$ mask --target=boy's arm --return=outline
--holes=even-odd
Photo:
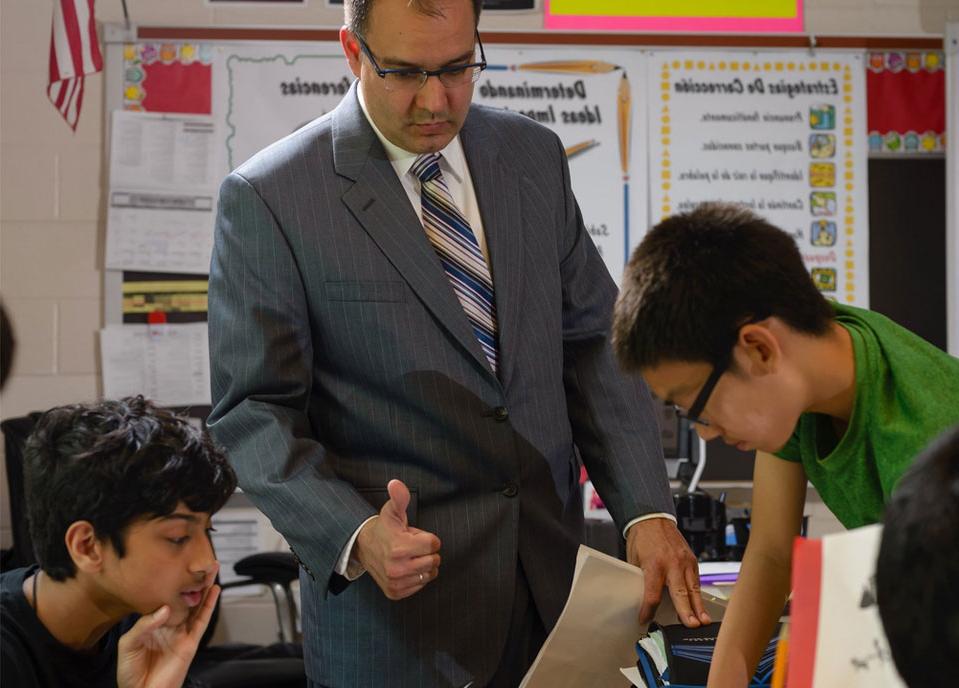
[[[749,539],[740,574],[727,612],[723,620],[710,670],[708,688],[742,688],[747,685],[772,634],[790,590],[791,559],[793,540],[799,531],[805,500],[806,476],[801,464],[785,460],[757,451],[753,481],[753,504]]]

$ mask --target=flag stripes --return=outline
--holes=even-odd
[[[48,97],[72,129],[76,129],[84,95],[84,77],[102,70],[103,62],[97,37],[94,10],[94,0],[54,0],[49,66]]]

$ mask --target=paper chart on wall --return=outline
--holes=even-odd
[[[222,176],[234,169],[260,150],[335,108],[349,89],[354,78],[338,41],[305,43],[229,44],[217,46],[214,61],[214,82],[213,115],[222,131],[220,156]]]
[[[217,170],[215,148],[216,130],[211,117],[119,111],[114,111],[111,134],[110,189],[108,203],[106,258],[106,268],[166,272],[205,273],[209,270],[212,245],[216,190],[220,177]]]
[[[506,108],[523,114],[553,130],[560,138],[569,160],[571,185],[580,207],[587,230],[615,281],[619,282],[625,262],[646,229],[647,211],[646,156],[646,109],[643,104],[646,90],[646,55],[641,52],[590,47],[588,51],[579,46],[543,48],[495,45],[486,48],[488,67],[476,85],[473,102],[489,106]]]
[[[245,578],[235,572],[234,565],[243,558],[269,549],[263,541],[263,531],[260,514],[256,509],[240,508],[221,509],[211,518],[214,529],[211,535],[217,559],[220,565],[219,576],[221,584],[231,583]],[[259,586],[244,586],[223,590],[223,596],[252,596],[261,594],[262,590]]]
[[[101,330],[100,341],[104,398],[116,398],[140,394],[163,406],[210,405],[210,385],[208,332],[206,323],[143,325],[111,325]]]
[[[721,51],[652,53],[649,76],[655,95],[649,102],[651,217],[654,223],[667,216],[688,210],[704,200],[721,200],[743,204],[794,236],[815,284],[828,297],[859,306],[868,307],[868,213],[864,73],[862,53],[754,52]]]

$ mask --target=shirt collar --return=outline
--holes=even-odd
[[[357,94],[361,110],[381,143],[389,159],[401,177],[409,173],[411,167],[419,156],[400,147],[393,143],[383,135],[369,114],[363,95],[362,89],[358,87]],[[466,163],[458,133],[445,148],[440,151],[442,157],[440,163],[443,173],[452,174],[458,183],[463,183]]]

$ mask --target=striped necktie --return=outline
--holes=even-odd
[[[440,153],[430,153],[419,156],[410,170],[421,182],[422,218],[426,233],[440,259],[455,294],[463,307],[494,374],[497,370],[497,321],[492,280],[490,270],[469,223],[456,207],[440,170]]]

